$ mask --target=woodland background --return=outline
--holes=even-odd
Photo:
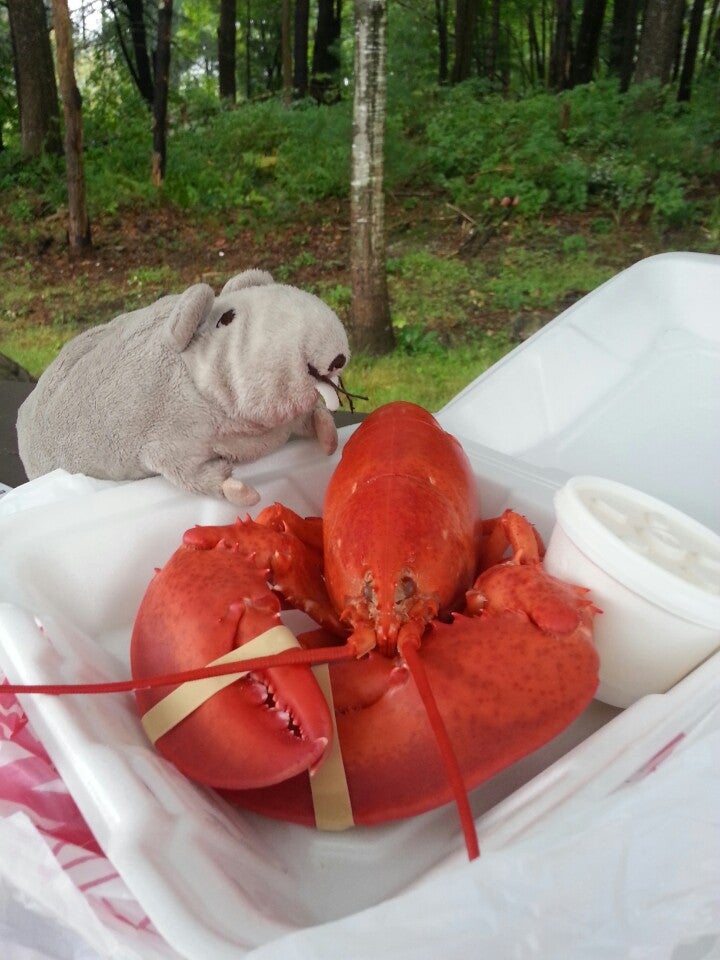
[[[59,29],[64,0],[4,0],[0,5],[0,350],[9,359],[4,375],[38,375],[67,339],[93,324],[202,279],[218,287],[233,273],[251,266],[266,267],[280,280],[311,289],[336,308],[354,338],[358,293],[351,280],[351,185],[355,30],[359,16],[387,15],[386,47],[375,65],[387,80],[384,127],[382,275],[387,289],[392,336],[383,356],[357,355],[349,369],[349,388],[372,397],[367,409],[400,395],[436,408],[519,341],[613,274],[646,256],[670,249],[720,253],[720,0],[354,0],[77,0],[70,4],[73,87],[62,89],[68,43]],[[82,109],[80,150],[87,221],[73,245],[73,160],[68,154],[67,98]]]

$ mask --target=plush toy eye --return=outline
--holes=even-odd
[[[235,311],[231,309],[224,312],[218,320],[216,326],[217,327],[228,325],[231,323],[235,316]]]
[[[329,366],[329,371],[331,371],[342,368],[346,363],[346,357],[342,354],[338,354],[334,359]]]

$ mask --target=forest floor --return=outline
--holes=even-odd
[[[335,200],[308,208],[300,221],[286,224],[244,223],[235,218],[199,217],[162,203],[96,219],[92,224],[93,247],[86,255],[72,260],[67,253],[64,214],[44,215],[41,204],[20,224],[6,209],[0,209],[0,352],[13,353],[12,345],[24,330],[47,331],[51,351],[80,330],[202,280],[219,289],[228,277],[251,266],[267,269],[278,279],[326,295],[343,320],[349,322],[349,204]],[[422,291],[423,302],[415,315],[422,324],[425,310],[441,343],[452,345],[473,334],[503,331],[513,342],[524,338],[606,278],[651,254],[676,250],[720,252],[720,239],[696,223],[662,230],[647,217],[611,218],[599,211],[560,215],[530,222],[514,211],[506,220],[500,209],[478,221],[446,203],[442,196],[425,195],[413,197],[388,197],[386,213],[388,262],[402,265],[404,257],[421,251],[441,264],[438,280]],[[422,278],[422,259],[414,269],[398,269],[391,283],[391,296],[405,300]],[[482,287],[496,285],[500,276],[506,279],[503,297],[485,295]],[[533,270],[532,290],[523,285],[523,273]],[[543,296],[544,276],[556,292]],[[556,278],[565,271],[569,283],[557,286]],[[15,356],[36,374],[32,361]],[[577,273],[580,260],[588,267]]]

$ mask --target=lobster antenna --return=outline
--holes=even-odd
[[[303,649],[297,648],[244,660],[206,666],[170,674],[164,674],[119,681],[68,684],[0,684],[0,693],[49,695],[102,694],[132,692],[137,690],[179,685],[196,680],[266,669],[270,667],[303,664],[320,664],[352,659],[358,655],[354,643],[348,642],[341,646]]]
[[[340,400],[342,406],[342,397],[345,397],[348,401],[349,409],[352,414],[355,408],[354,409],[353,399],[359,400],[368,401],[368,397],[363,395],[350,393],[345,387],[342,378],[338,376],[338,383],[335,388]]]
[[[56,696],[82,694],[92,695],[133,692],[137,690],[179,685],[196,680],[266,669],[273,666],[328,663],[356,658],[359,651],[350,638],[345,644],[336,647],[298,648],[239,661],[206,666],[180,672],[120,681],[66,684],[0,684],[0,693],[47,695]],[[415,644],[410,637],[402,645],[402,652],[426,710],[454,796],[469,859],[479,858],[479,844],[473,816],[458,761]]]
[[[401,652],[409,669],[420,695],[433,731],[455,800],[469,860],[477,859],[480,854],[478,837],[464,782],[457,758],[426,673],[413,638],[408,637],[402,645]]]

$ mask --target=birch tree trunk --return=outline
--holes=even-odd
[[[52,5],[56,44],[57,66],[64,114],[65,132],[64,140],[68,197],[68,240],[70,252],[76,255],[81,253],[91,246],[91,233],[86,201],[83,153],[83,137],[81,99],[76,83],[74,68],[74,53],[71,23],[67,0],[52,0]]]
[[[355,0],[354,67],[355,85],[353,111],[351,202],[351,265],[353,345],[357,351],[376,355],[390,351],[395,346],[390,315],[386,271],[383,179],[384,128],[386,101],[386,85],[385,68],[387,11],[386,0]]]

